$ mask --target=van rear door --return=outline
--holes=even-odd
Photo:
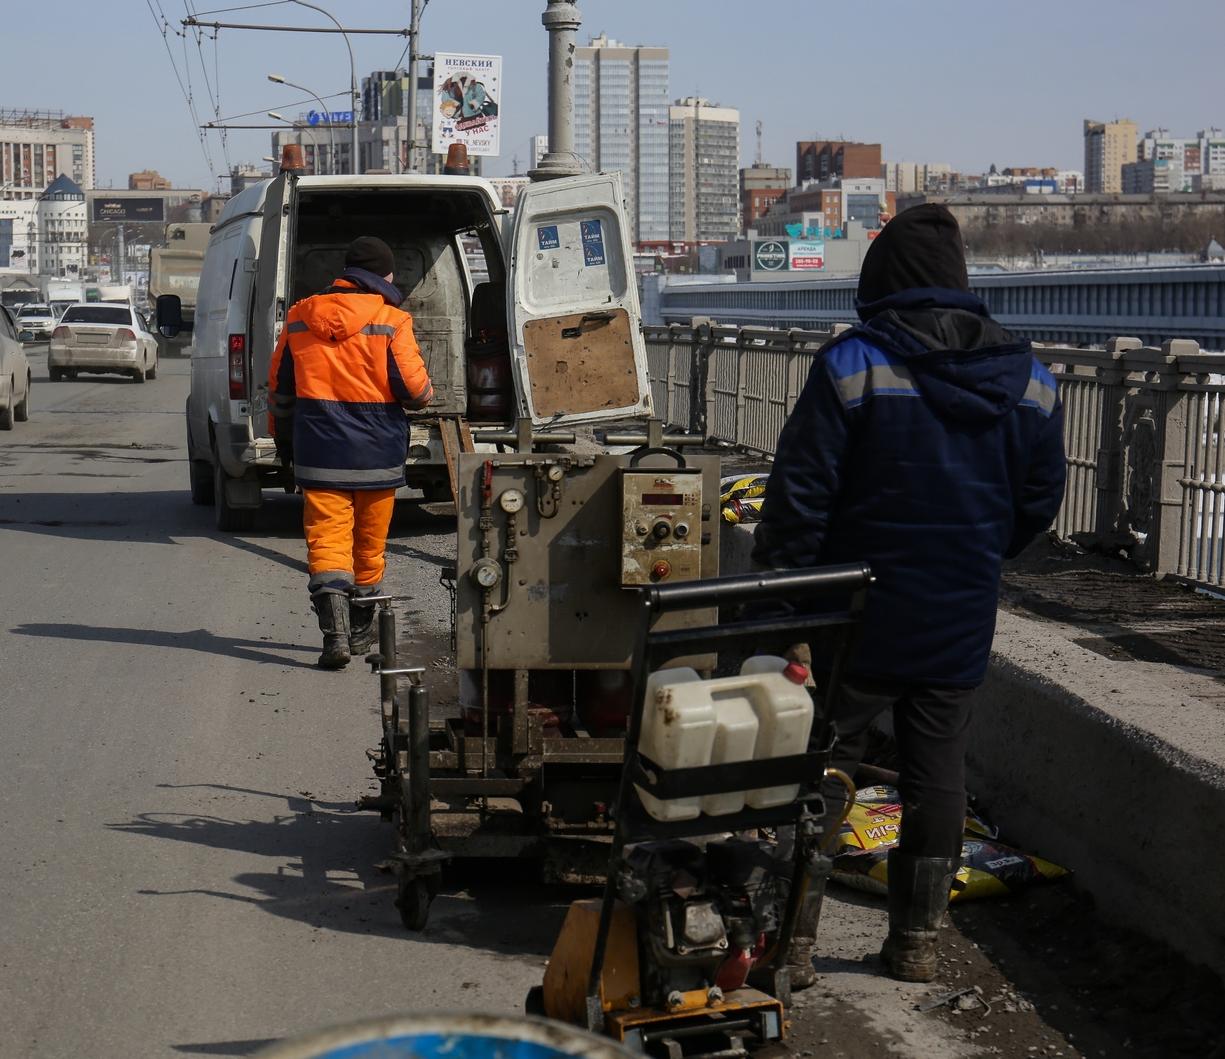
[[[283,173],[269,183],[264,199],[263,216],[248,334],[249,352],[249,387],[253,438],[268,435],[268,375],[273,351],[285,318],[293,205],[297,179],[290,174]]]
[[[536,425],[605,420],[650,415],[652,407],[633,258],[619,173],[600,173],[535,183],[525,188],[518,197],[512,231],[507,304],[513,371],[520,412]]]

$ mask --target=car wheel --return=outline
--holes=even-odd
[[[13,429],[14,419],[14,404],[13,381],[14,380],[10,379],[9,392],[4,408],[0,408],[0,429],[5,431]]]
[[[53,367],[49,367],[49,380],[52,382],[57,382],[62,380],[64,375],[63,369]]]
[[[143,384],[146,379],[146,368],[143,364],[142,367],[133,370],[132,375],[133,381],[138,384]]]
[[[31,377],[27,374],[27,383],[25,392],[23,398],[16,406],[14,410],[14,418],[19,422],[27,422],[29,419],[29,407],[30,393],[32,386]]]
[[[157,379],[158,365],[158,360],[155,355],[153,366],[147,370],[146,375],[147,379],[152,380]]]
[[[254,527],[255,508],[235,508],[230,506],[227,499],[225,484],[228,477],[218,458],[213,465],[213,487],[215,511],[215,523],[218,530],[229,532],[238,532],[249,531]]]

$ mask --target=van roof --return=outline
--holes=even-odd
[[[298,187],[303,190],[382,188],[440,188],[473,190],[483,194],[492,213],[506,213],[499,195],[490,183],[481,177],[440,175],[401,174],[397,175],[377,174],[303,176],[298,178]],[[229,201],[214,226],[220,227],[235,217],[262,211],[270,179],[249,186]]]

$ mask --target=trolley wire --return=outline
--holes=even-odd
[[[206,135],[199,128],[200,124],[190,86],[190,69],[185,70],[188,76],[185,83],[183,74],[179,70],[168,36],[171,31],[169,21],[159,0],[146,0],[146,4],[164,45],[171,67],[191,117],[194,131],[199,142],[205,162],[209,170],[211,179],[216,180],[216,168],[209,150]],[[184,34],[173,31],[178,35],[185,38]]]

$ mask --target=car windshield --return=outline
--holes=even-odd
[[[130,310],[125,307],[100,306],[78,306],[69,308],[65,313],[60,322],[64,324],[79,323],[132,325]]]
[[[20,309],[18,315],[22,317],[29,316],[46,316],[51,315],[51,309],[47,306],[36,305],[34,306],[25,306]]]

